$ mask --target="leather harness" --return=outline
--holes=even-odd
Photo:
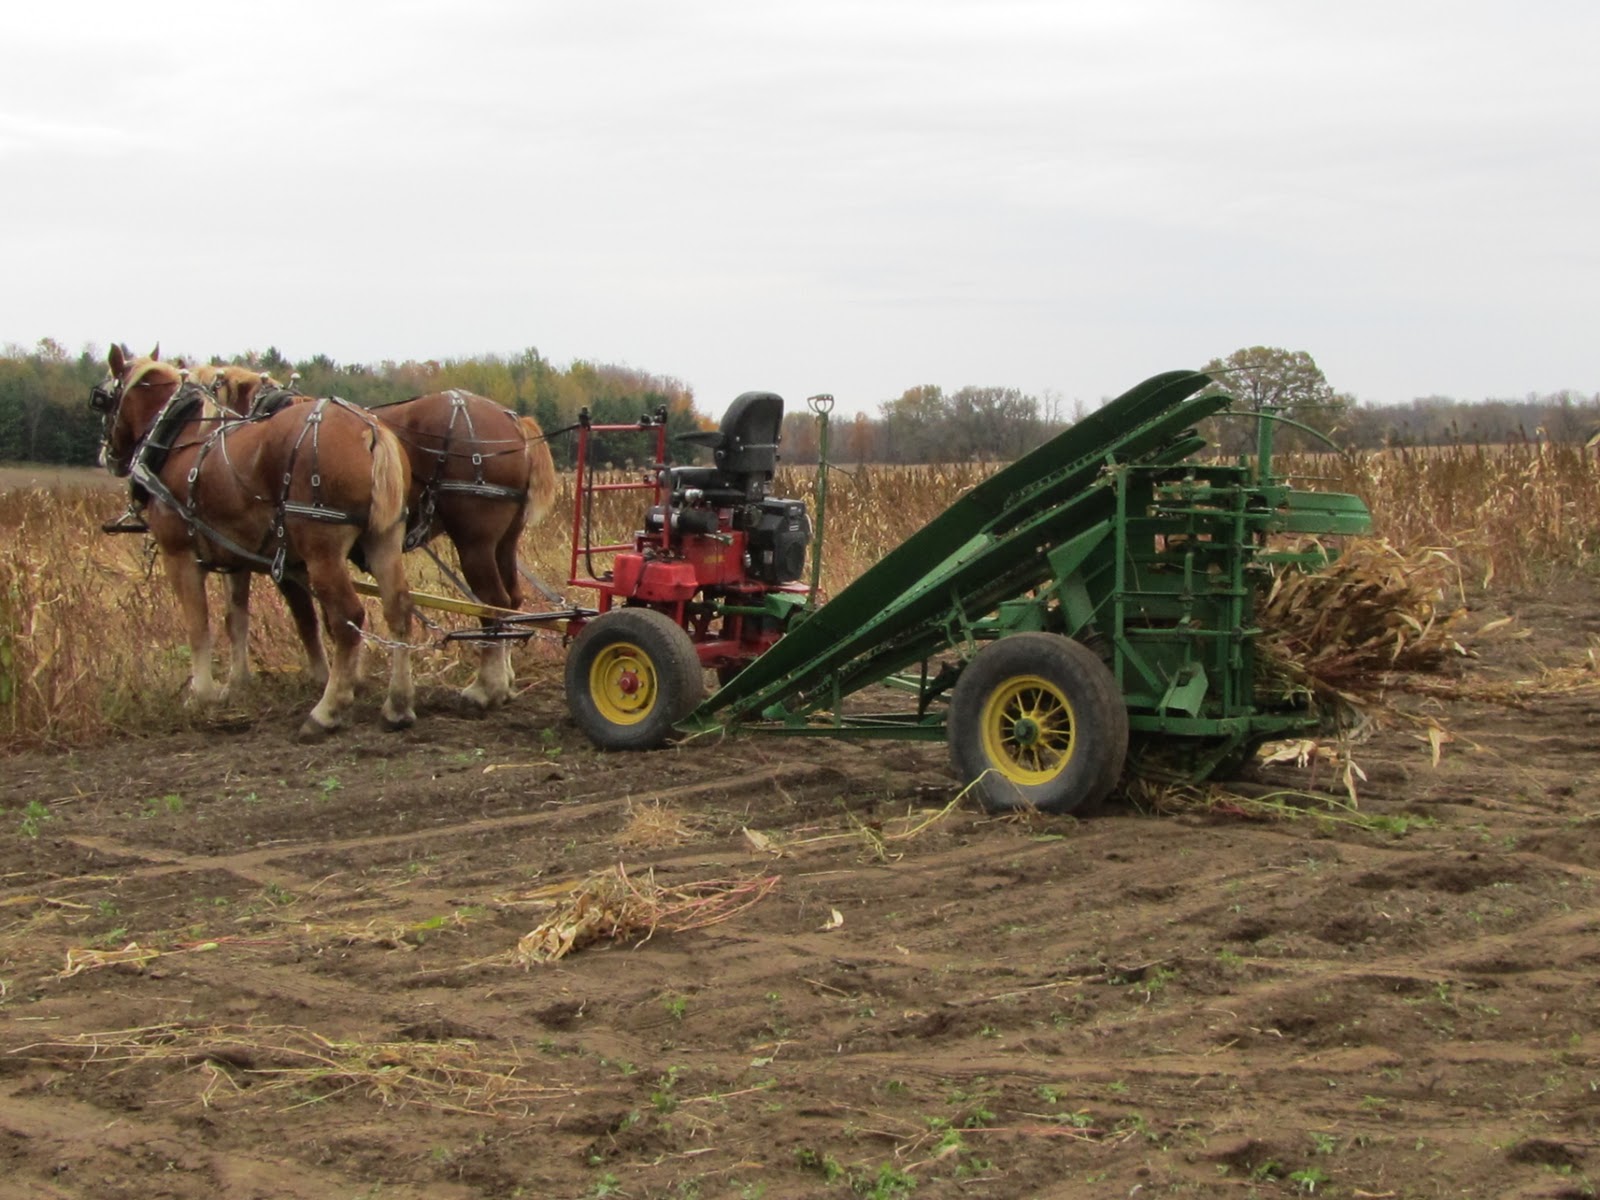
[[[213,450],[219,451],[225,464],[239,477],[227,453],[227,433],[241,425],[265,419],[259,416],[224,421],[202,442],[195,461],[187,473],[187,496],[180,499],[159,474],[175,444],[178,432],[192,417],[207,395],[199,385],[186,381],[170,398],[135,451],[130,473],[136,500],[154,497],[178,513],[184,520],[194,544],[196,558],[202,570],[223,573],[239,569],[238,564],[208,560],[202,546],[202,538],[267,573],[277,582],[282,582],[287,566],[286,518],[293,517],[335,524],[362,525],[362,518],[324,504],[321,498],[320,429],[328,404],[345,407],[371,425],[372,419],[365,411],[339,398],[322,398],[307,406],[306,416],[291,451],[276,499],[256,497],[274,503],[273,524],[258,550],[247,549],[206,522],[199,513],[198,486],[201,469]],[[309,503],[288,499],[296,462],[309,439],[312,496]]]
[[[433,471],[422,487],[414,522],[407,531],[404,545],[407,552],[425,543],[431,537],[439,493],[448,493],[519,502],[526,500],[526,490],[487,482],[484,477],[485,458],[525,451],[526,441],[487,454],[475,449],[470,456],[474,471],[473,480],[453,480],[440,477],[451,454],[451,443],[459,420],[464,423],[466,437],[471,445],[478,446],[478,439],[467,403],[469,394],[454,388],[445,393],[451,401],[451,415],[439,448],[433,449],[408,442],[421,452],[433,457]],[[509,409],[501,409],[509,415],[515,418]]]

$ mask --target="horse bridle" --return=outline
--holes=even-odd
[[[103,467],[108,465],[112,433],[121,404],[126,391],[126,380],[120,376],[114,376],[108,373],[107,377],[91,388],[89,402],[91,409],[102,415],[102,432],[99,455],[99,460]]]

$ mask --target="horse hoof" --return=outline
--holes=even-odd
[[[382,717],[382,726],[386,731],[395,732],[410,728],[414,725],[416,719],[414,711],[409,710],[398,715],[392,715],[385,710]]]
[[[337,731],[338,725],[326,726],[322,724],[313,717],[307,717],[298,731],[298,740],[303,743],[315,742],[323,740]]]

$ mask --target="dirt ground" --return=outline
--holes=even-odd
[[[1584,654],[1600,624],[1600,593],[1575,586],[1511,602],[1468,677],[1508,686],[1518,704],[1425,700],[1455,733],[1437,768],[1415,730],[1396,727],[1360,747],[1359,819],[1265,820],[1228,807],[1163,812],[1123,796],[1078,817],[991,818],[957,804],[942,747],[745,737],[634,756],[594,753],[566,717],[553,650],[509,708],[473,719],[442,692],[424,695],[417,727],[389,735],[376,726],[376,688],[347,732],[311,747],[292,736],[311,697],[304,683],[276,681],[177,735],[0,763],[0,1196],[89,1198],[930,1197],[1582,1197],[1600,1186],[1600,688]],[[518,962],[517,949],[569,884],[621,864],[637,887],[679,896],[712,881],[751,902],[716,925],[587,947],[549,965]],[[1283,763],[1257,779],[1290,788],[1325,788],[1335,781]]]

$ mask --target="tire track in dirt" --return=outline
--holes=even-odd
[[[60,1186],[14,1193],[0,1180],[0,1195],[73,1198],[97,1195],[152,1194],[139,1180],[154,1177],[230,1200],[326,1200],[330,1196],[358,1195],[370,1184],[360,1173],[263,1156],[235,1144],[218,1153],[196,1137],[195,1122],[142,1115],[138,1123],[107,1121],[103,1109],[50,1092],[41,1098],[13,1091],[0,1111],[0,1132],[15,1143],[5,1157],[30,1164],[41,1178],[54,1178]],[[405,1200],[468,1200],[478,1193],[469,1187],[430,1183],[421,1189],[401,1184],[384,1188],[383,1194]]]
[[[589,792],[561,801],[561,807],[546,811],[484,818],[395,834],[373,835],[341,840],[292,843],[221,855],[194,855],[105,836],[71,835],[61,840],[97,855],[138,860],[144,864],[117,873],[121,879],[144,879],[188,872],[217,871],[228,872],[259,886],[277,885],[297,890],[313,886],[317,880],[277,867],[303,853],[338,854],[468,839],[486,834],[523,829],[531,830],[591,819],[598,808],[620,807],[624,800]],[[798,783],[837,773],[823,763],[795,761],[774,765],[710,783],[684,785],[635,794],[628,799],[637,804],[672,804],[723,791],[750,788],[763,783]],[[74,886],[87,882],[101,885],[107,876],[53,880],[51,889],[69,895]],[[31,887],[0,890],[0,903],[37,891]]]

